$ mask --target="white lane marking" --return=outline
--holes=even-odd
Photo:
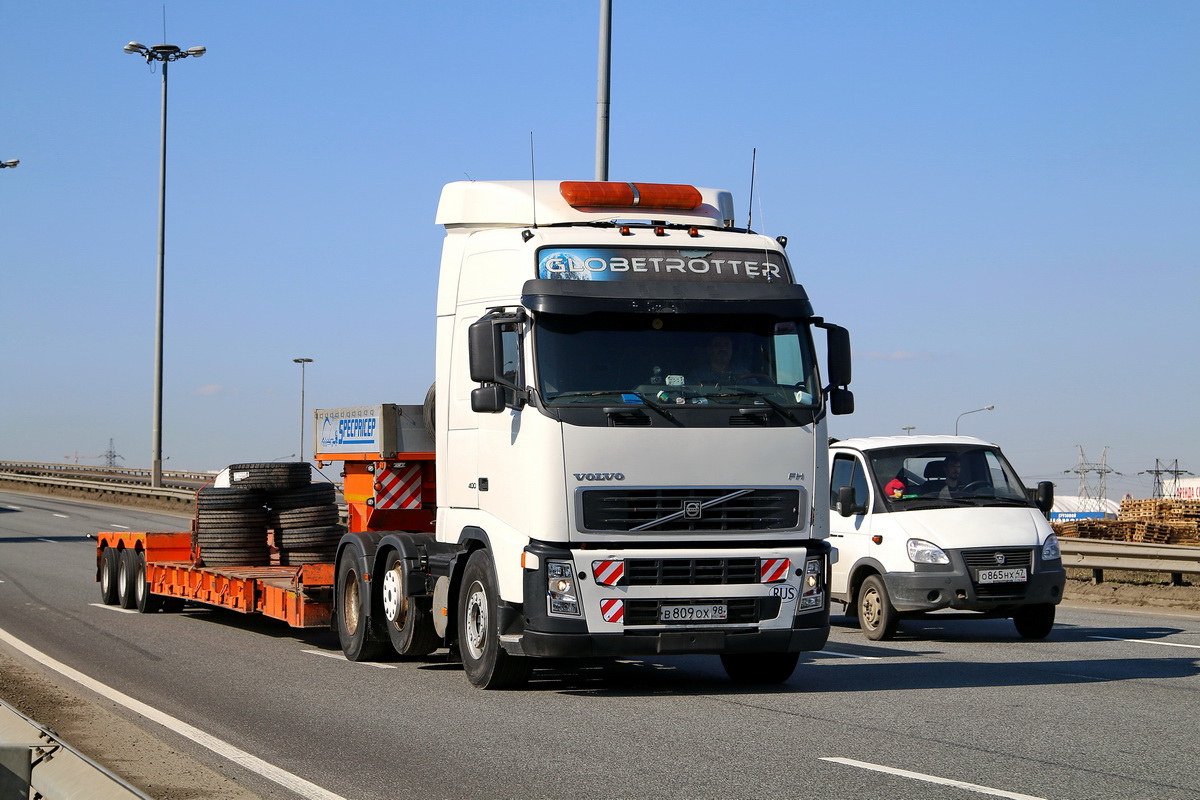
[[[1044,798],[1001,790],[956,780],[878,765],[846,758],[824,757],[819,760],[828,761],[908,778],[931,783],[956,787],[983,794],[1015,800],[1044,800]]]
[[[0,506],[0,507],[5,508],[10,510],[19,511],[21,510],[21,507],[9,505],[3,505],[5,506]]]
[[[36,540],[49,543],[58,543],[57,540],[46,538],[39,538]]]
[[[120,613],[131,614],[141,613],[134,609],[125,609],[118,606],[112,606],[101,603],[90,603],[89,605],[106,610],[113,611]]]
[[[844,658],[871,660],[880,660],[881,657],[844,653],[829,650],[819,650],[816,654],[834,656]]]
[[[1087,638],[1114,641],[1118,641],[1148,644],[1163,646],[1170,646],[1186,648],[1200,649],[1200,645],[1178,643],[1138,639],[1134,639],[1100,636],[1091,635]]]
[[[59,518],[63,518],[65,519],[70,518],[69,516],[64,514],[58,513],[51,514],[55,517]]]
[[[116,529],[121,529],[128,530],[131,528],[128,526],[120,525],[112,523],[109,523],[109,527]]]
[[[352,663],[341,653],[330,652],[314,650],[303,650],[302,653],[310,654],[347,662]],[[369,666],[381,669],[399,669],[394,665],[369,662],[357,662],[364,666]]]
[[[233,762],[309,800],[348,800],[343,797],[248,753],[193,726],[118,691],[48,656],[0,628],[0,640],[76,683],[151,720]]]

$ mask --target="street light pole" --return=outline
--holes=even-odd
[[[300,427],[300,440],[299,461],[304,461],[304,448],[305,408],[305,368],[307,363],[312,363],[313,359],[309,358],[293,358],[294,362],[300,364],[302,376],[301,385],[301,404]]]
[[[168,79],[168,66],[170,62],[191,56],[199,57],[205,54],[206,47],[192,47],[185,51],[176,46],[163,44],[148,47],[137,42],[131,42],[124,47],[124,52],[144,57],[147,63],[158,61],[162,64],[159,207],[158,224],[158,237],[154,371],[154,390],[152,416],[152,449],[151,486],[157,488],[162,487],[162,410],[165,253],[166,163]]]
[[[962,416],[983,411],[990,411],[995,409],[994,405],[987,405],[989,406],[965,412],[959,415],[956,419],[955,435],[958,436],[958,423]]]
[[[906,431],[909,436],[911,436],[912,432],[915,428],[915,426],[905,426],[901,428],[903,429],[902,430]]]

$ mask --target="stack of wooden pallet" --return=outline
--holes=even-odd
[[[1121,503],[1117,520],[1089,519],[1053,524],[1055,531],[1061,537],[1164,544],[1200,545],[1200,500],[1154,499],[1126,500]]]

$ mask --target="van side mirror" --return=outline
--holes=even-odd
[[[836,503],[836,509],[837,513],[844,517],[848,517],[866,512],[866,507],[862,505],[858,505],[856,501],[856,493],[853,486],[843,486],[838,489]]]
[[[1035,494],[1035,505],[1042,513],[1048,517],[1051,512],[1054,500],[1054,486],[1052,482],[1048,481],[1043,481],[1038,484]]]

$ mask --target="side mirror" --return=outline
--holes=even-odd
[[[839,415],[852,414],[854,411],[854,396],[851,390],[843,388],[832,388],[829,393],[830,412],[834,415]]]
[[[837,513],[844,517],[848,517],[866,512],[865,506],[861,506],[856,503],[856,494],[853,486],[843,486],[838,489],[836,504],[836,509]]]
[[[473,412],[482,413],[498,413],[504,410],[506,406],[505,400],[504,387],[498,384],[493,383],[482,387],[476,388],[471,391],[471,408]]]
[[[499,341],[499,328],[493,324],[493,317],[487,316],[470,325],[468,335],[469,369],[471,381],[478,383],[490,383],[496,381],[496,365],[498,361],[497,355],[500,350]]]
[[[1052,482],[1048,481],[1043,481],[1038,484],[1035,495],[1035,504],[1042,513],[1048,517],[1053,506],[1054,496],[1054,487]]]
[[[834,387],[845,387],[851,383],[852,375],[852,363],[849,332],[843,327],[835,325],[826,325],[827,339],[827,355],[829,384]]]

